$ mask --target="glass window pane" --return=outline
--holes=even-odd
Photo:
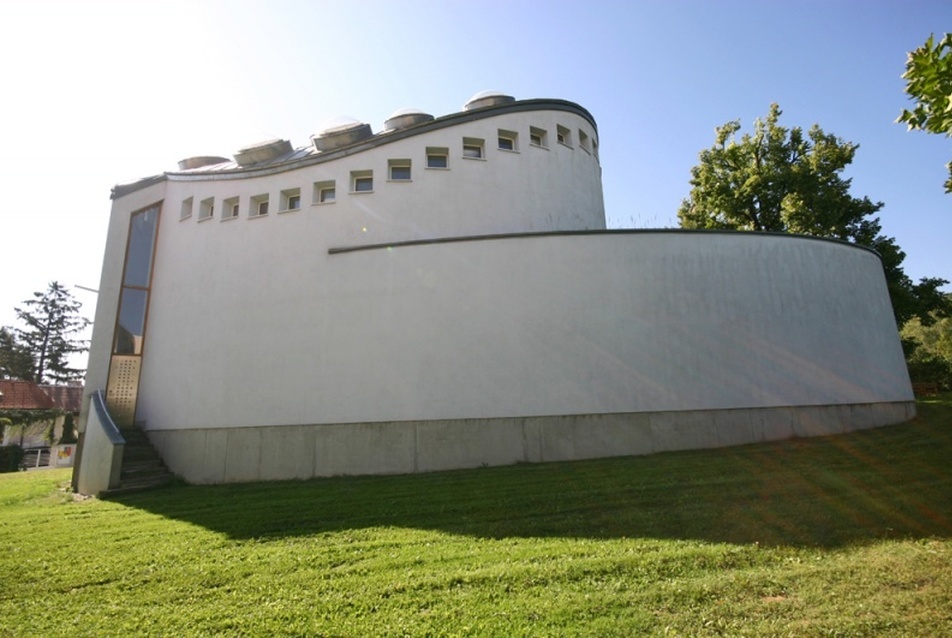
[[[114,349],[114,354],[141,354],[148,297],[148,291],[124,287],[121,294],[119,317],[115,340]]]
[[[148,287],[157,226],[159,211],[158,207],[154,207],[133,215],[131,222],[124,285]]]

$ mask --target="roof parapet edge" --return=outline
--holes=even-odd
[[[329,151],[292,159],[261,165],[205,172],[200,171],[167,171],[164,175],[173,181],[199,181],[225,179],[238,179],[253,175],[261,176],[321,163],[347,156],[422,133],[448,127],[460,123],[482,119],[505,113],[540,110],[559,110],[576,113],[588,121],[597,134],[598,128],[594,118],[588,110],[576,103],[566,100],[547,98],[534,98],[456,112],[398,130],[384,130],[367,139]]]

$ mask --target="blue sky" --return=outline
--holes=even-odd
[[[711,0],[548,2],[525,0],[351,1],[92,1],[8,0],[0,4],[2,83],[7,102],[0,120],[3,239],[0,246],[0,326],[14,322],[13,307],[51,280],[97,288],[109,208],[109,191],[113,184],[174,169],[179,158],[202,154],[231,155],[240,147],[277,136],[303,146],[324,120],[339,115],[355,116],[378,130],[393,111],[411,105],[438,116],[458,111],[473,94],[491,88],[520,98],[563,98],[584,105],[598,121],[606,208],[610,227],[677,227],[676,209],[689,190],[690,171],[700,150],[713,144],[715,127],[737,118],[746,131],[778,101],[784,126],[820,127],[861,146],[847,175],[853,179],[853,194],[884,202],[882,226],[907,253],[906,270],[911,277],[937,276],[952,280],[952,195],[944,195],[945,164],[952,158],[950,139],[907,130],[893,121],[907,104],[901,78],[907,53],[933,33],[952,31],[952,1],[800,0],[793,1]],[[77,290],[91,318],[96,295]]]

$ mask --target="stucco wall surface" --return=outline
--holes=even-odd
[[[837,243],[785,236],[715,233],[653,232],[532,236],[397,247],[329,255],[325,250],[310,250],[306,233],[270,234],[250,250],[211,255],[189,243],[168,241],[161,230],[141,381],[138,418],[154,430],[537,417],[563,415],[698,411],[907,402],[913,399],[878,257],[869,251]]]

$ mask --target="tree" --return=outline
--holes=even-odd
[[[33,380],[34,361],[29,351],[18,341],[14,332],[4,327],[0,327],[0,378],[26,380]]]
[[[935,317],[933,325],[924,325],[918,318],[914,318],[902,328],[901,335],[908,348],[907,360],[912,381],[935,382],[948,389],[952,389],[952,317]]]
[[[73,298],[66,288],[54,281],[50,283],[45,292],[35,292],[32,299],[24,301],[26,308],[15,308],[18,318],[25,325],[25,329],[16,329],[16,334],[20,343],[33,358],[32,380],[38,383],[50,382],[65,382],[82,378],[83,370],[69,366],[69,355],[84,352],[88,349],[84,341],[74,337],[86,328],[90,322],[79,314],[81,303]]]
[[[851,181],[840,174],[852,161],[859,146],[826,133],[815,124],[806,134],[798,127],[787,129],[778,124],[782,112],[777,104],[772,104],[765,120],[756,120],[753,134],[745,134],[738,140],[736,136],[741,127],[737,120],[717,128],[714,147],[700,151],[698,165],[691,169],[691,193],[679,207],[678,216],[683,228],[723,229],[802,234],[841,240],[872,248],[881,255],[897,324],[901,326],[914,315],[929,323],[933,309],[948,312],[949,303],[938,289],[948,281],[937,278],[923,278],[915,285],[900,267],[905,256],[893,238],[882,235],[879,218],[874,216],[884,204],[854,197],[849,192]]]
[[[907,124],[910,130],[922,130],[930,133],[952,135],[952,34],[946,33],[940,42],[936,43],[932,34],[922,46],[909,53],[905,71],[901,77],[907,81],[905,91],[916,104],[912,110],[903,109],[896,122]],[[944,185],[946,193],[952,193],[952,161],[946,165],[950,175]]]

